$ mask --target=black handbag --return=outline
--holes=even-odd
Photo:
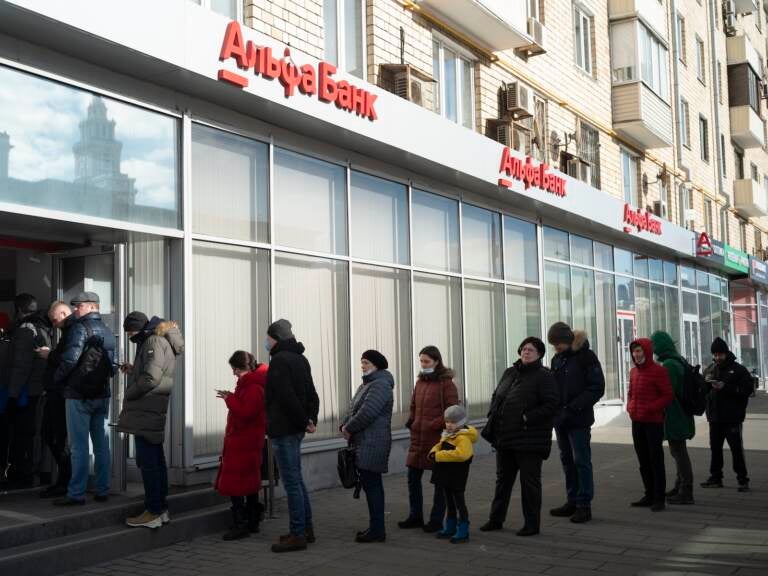
[[[360,489],[360,485],[359,472],[356,463],[356,454],[354,448],[348,446],[338,450],[337,455],[338,462],[337,467],[338,472],[341,483],[344,488],[355,490],[353,497],[359,499]]]

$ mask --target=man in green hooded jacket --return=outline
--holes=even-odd
[[[658,331],[652,334],[653,351],[662,365],[667,369],[675,396],[674,400],[666,409],[664,428],[664,437],[668,442],[671,456],[675,459],[677,474],[674,488],[667,493],[667,503],[672,504],[693,504],[693,474],[691,462],[688,454],[686,441],[693,438],[695,434],[695,425],[693,417],[685,412],[680,402],[683,392],[685,369],[685,362],[679,354],[672,338],[667,332]]]

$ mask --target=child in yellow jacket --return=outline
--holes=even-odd
[[[449,539],[452,544],[460,543],[469,541],[469,519],[464,494],[469,473],[469,469],[473,456],[473,444],[478,440],[478,433],[475,428],[466,424],[466,412],[462,406],[456,405],[447,408],[444,413],[445,429],[442,433],[441,439],[430,451],[429,458],[435,462],[431,480],[444,494],[447,508],[443,529],[436,534],[438,539]]]

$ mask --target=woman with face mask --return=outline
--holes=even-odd
[[[386,541],[384,515],[385,503],[382,476],[388,469],[388,462],[391,446],[391,422],[393,407],[393,397],[394,379],[388,368],[387,359],[377,350],[367,350],[362,354],[361,361],[362,382],[354,396],[348,413],[342,422],[341,432],[356,452],[356,463],[360,477],[360,484],[365,492],[369,511],[369,528],[357,533],[355,541],[359,543],[373,543]]]
[[[409,516],[397,525],[403,529],[423,527],[424,532],[433,533],[442,529],[446,505],[442,490],[435,490],[429,521],[425,525],[423,514],[423,494],[421,482],[424,470],[432,470],[434,464],[428,457],[431,449],[439,440],[445,426],[444,417],[445,408],[459,404],[457,388],[454,383],[454,372],[443,365],[441,353],[436,346],[427,346],[420,351],[419,358],[421,370],[412,395],[409,418],[405,425],[410,431],[410,443],[407,458],[409,499],[410,511]]]

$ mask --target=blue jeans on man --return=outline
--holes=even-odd
[[[145,509],[155,515],[159,515],[167,510],[168,479],[166,462],[164,453],[163,444],[153,444],[137,434],[134,436],[136,463],[141,472],[145,495]]]
[[[67,432],[70,444],[72,471],[67,494],[70,499],[84,502],[89,474],[89,436],[93,446],[96,496],[107,496],[110,489],[110,449],[106,421],[109,409],[110,398],[88,399],[89,400],[66,399]]]
[[[307,530],[312,528],[312,512],[307,490],[303,480],[301,465],[301,443],[304,437],[304,433],[271,438],[275,456],[282,480],[288,503],[290,522],[290,535],[304,537]]]
[[[591,427],[570,428],[556,427],[555,431],[561,460],[565,475],[567,496],[568,502],[578,507],[589,507],[594,496],[593,469],[591,459]]]

